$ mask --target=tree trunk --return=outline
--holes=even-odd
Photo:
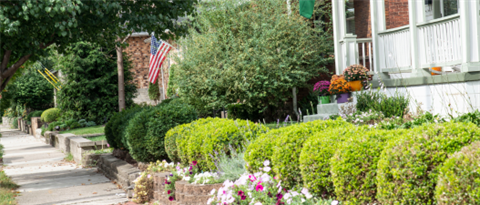
[[[126,108],[125,101],[125,91],[124,74],[123,57],[122,48],[118,46],[116,46],[117,57],[117,61],[118,79],[118,93],[119,107],[119,111],[121,111]]]

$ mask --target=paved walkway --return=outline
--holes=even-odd
[[[21,194],[17,198],[17,202],[21,205],[40,205],[81,204],[104,205],[116,204],[127,201],[123,190],[119,189],[103,175],[94,169],[83,169],[75,164],[63,161],[66,155],[58,150],[46,144],[32,136],[17,130],[8,129],[1,127],[0,132],[3,136],[0,140],[0,144],[4,145],[4,170],[20,187],[18,190]]]

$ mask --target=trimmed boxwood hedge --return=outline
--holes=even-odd
[[[171,129],[166,133],[165,138],[165,150],[169,158],[174,162],[180,162],[181,160],[178,148],[177,147],[177,139],[179,139],[185,136],[191,135],[195,131],[195,127],[200,125],[205,124],[214,120],[214,118],[203,118],[205,119],[200,119],[190,123],[177,126]],[[183,157],[187,157],[186,156],[182,154]]]
[[[300,155],[305,141],[319,133],[323,133],[333,128],[342,127],[342,129],[354,129],[353,125],[341,119],[336,120],[314,121],[312,122],[302,123],[295,126],[286,127],[275,141],[272,159],[272,166],[274,173],[278,175],[283,182],[282,185],[288,188],[292,188],[297,184],[302,184],[302,178],[300,172]]]
[[[330,160],[331,172],[333,183],[335,190],[336,199],[343,202],[341,204],[368,204],[376,201],[376,189],[377,191],[376,181],[377,163],[380,158],[381,153],[389,140],[394,140],[401,136],[410,133],[404,129],[390,131],[373,129],[371,131],[358,133],[348,140],[343,143],[336,151],[334,156]]]
[[[334,197],[334,188],[330,171],[330,158],[332,158],[336,151],[343,141],[348,140],[350,137],[358,135],[358,133],[364,133],[370,129],[367,127],[356,127],[340,127],[319,132],[310,138],[303,144],[303,148],[300,154],[300,171],[304,185],[310,192],[323,197]]]
[[[236,120],[216,118],[212,119],[209,118],[205,119],[201,119],[192,123],[189,126],[190,132],[181,133],[182,136],[176,136],[176,147],[181,163],[187,165],[193,161],[197,161],[200,168],[204,170],[215,170],[217,169],[212,158],[215,154],[215,152],[222,152],[229,153],[229,146],[235,149],[243,147],[247,141],[251,141],[257,138],[258,135],[264,133],[268,130],[265,126],[242,120]],[[173,143],[165,142],[168,145]]]
[[[419,127],[412,130],[412,134],[406,135],[398,140],[390,141],[382,153],[378,163],[377,178],[377,198],[381,204],[435,204],[434,195],[439,173],[439,168],[445,161],[450,153],[452,154],[476,140],[480,139],[480,131],[477,126],[471,123],[452,123],[448,123],[429,125]]]
[[[435,197],[439,205],[448,204],[480,204],[480,141],[476,141],[470,145],[465,147],[459,152],[456,153],[449,157],[439,169],[440,171],[435,192]]]
[[[52,108],[45,110],[41,115],[41,120],[47,123],[50,123],[57,120],[60,116],[61,114],[61,110],[58,108]]]
[[[153,161],[166,159],[167,155],[165,151],[164,138],[167,131],[172,128],[179,125],[190,122],[197,119],[197,113],[193,106],[184,103],[182,99],[178,98],[171,101],[167,101],[154,107],[146,107],[135,115],[130,121],[126,131],[126,136],[125,136],[130,154],[135,160],[143,162],[153,162]]]

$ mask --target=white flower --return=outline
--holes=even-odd
[[[214,197],[210,198],[209,198],[207,202],[208,205],[210,205],[214,199],[212,198]]]
[[[270,180],[270,176],[268,174],[264,174],[260,177],[262,182],[269,182]]]
[[[268,172],[272,169],[270,167],[266,167],[264,168],[263,169],[264,172]]]
[[[216,190],[217,189],[212,189],[212,192],[211,190],[210,195],[214,195]]]
[[[269,160],[265,160],[263,164],[265,165],[263,166],[267,166],[266,167],[270,165],[270,161]]]
[[[332,201],[331,205],[338,205],[340,203],[336,200]]]
[[[262,205],[262,203],[258,202],[253,205]]]

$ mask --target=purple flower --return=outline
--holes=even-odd
[[[283,198],[283,195],[280,193],[279,193],[276,195],[277,199],[278,200],[279,200]]]
[[[197,161],[192,161],[193,166],[196,166],[197,165]]]
[[[170,201],[173,201],[174,199],[173,195],[172,197],[171,195],[169,198]]]
[[[288,122],[289,115],[288,114],[284,122]]]
[[[171,172],[170,176],[173,177],[173,174]]]
[[[194,173],[191,171],[188,173],[191,175]]]
[[[245,200],[246,198],[245,194],[244,196],[243,194],[241,197],[241,200]]]
[[[239,196],[243,196],[244,194],[244,192],[240,190],[239,192],[238,190],[238,194]]]
[[[167,194],[171,194],[171,190],[168,190]]]

